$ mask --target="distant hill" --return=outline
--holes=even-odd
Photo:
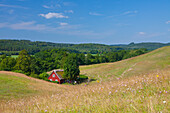
[[[45,42],[39,41],[21,40],[0,40],[0,51],[2,52],[11,51],[12,54],[18,54],[20,50],[26,49],[29,53],[30,54],[34,54],[40,51],[46,50],[57,49],[66,49],[76,53],[80,52],[87,53],[91,53],[93,54],[107,52],[115,51],[127,49],[134,49],[145,48],[149,50],[153,50],[161,47],[170,45],[170,43],[165,43],[167,44],[161,43],[149,43],[151,42],[145,43],[131,43],[127,45],[123,44],[113,45],[109,45],[101,44],[91,43],[77,44],[59,43]]]
[[[110,45],[113,46],[117,46],[121,47],[125,49],[134,49],[145,48],[149,50],[153,50],[157,49],[161,47],[168,46],[170,46],[170,43],[160,43],[154,42],[156,43],[152,42],[148,42],[136,43],[131,42],[133,43],[127,44],[129,45],[124,44]]]
[[[89,52],[95,54],[99,52],[103,52],[114,51],[121,50],[124,48],[112,46],[101,44],[95,44],[91,43],[87,44],[72,44],[60,43],[44,42],[38,41],[22,40],[0,40],[0,51],[22,51],[20,50],[26,49],[31,54],[33,54],[42,50],[46,50],[58,48],[56,49],[67,49],[74,50],[74,52],[82,52],[86,53]]]

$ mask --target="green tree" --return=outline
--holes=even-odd
[[[16,71],[17,70],[21,70],[29,74],[31,73],[31,68],[30,70],[31,65],[30,67],[31,63],[31,58],[27,51],[25,49],[23,50],[19,53],[19,57],[17,58],[17,62],[15,66]]]
[[[78,75],[79,75],[80,72],[79,67],[78,59],[76,55],[77,54],[70,54],[66,59],[65,63],[64,64],[64,78],[70,80],[76,80]]]
[[[16,61],[15,59],[10,57],[7,57],[3,59],[0,64],[0,70],[4,70],[9,71],[13,70],[14,65],[15,67]]]

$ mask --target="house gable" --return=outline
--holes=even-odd
[[[53,71],[49,77],[47,78],[51,81],[56,81],[60,82],[60,79],[57,74]]]
[[[64,72],[62,71],[64,70],[54,70],[50,75],[48,78],[48,80],[53,81],[59,81],[57,82],[61,83],[65,80],[64,79],[62,76]]]

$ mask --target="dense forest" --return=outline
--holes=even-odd
[[[90,43],[88,44],[71,44],[61,43],[43,42],[39,41],[21,40],[0,40],[0,54],[13,55],[18,55],[20,51],[24,49],[28,51],[29,54],[34,55],[34,54],[39,52],[42,51],[56,49],[66,49],[70,51],[72,51],[76,53],[88,53],[95,54],[99,53],[100,54],[106,52],[116,52],[120,50],[127,50],[136,49],[145,48],[148,50],[153,50],[161,47],[170,45],[170,43],[165,43],[167,44],[161,43],[133,43],[133,42],[127,45],[120,44],[118,45],[113,45],[95,44]]]
[[[146,48],[148,50],[154,50],[158,48],[160,48],[166,46],[170,46],[170,43],[158,43],[154,42],[156,43],[151,42],[141,43],[135,43],[133,42],[127,45],[123,44],[125,45],[121,44],[117,45],[110,45],[113,46],[118,46],[125,49],[135,49]]]
[[[37,41],[33,42],[29,40],[0,40],[0,54],[16,55],[20,53],[18,52],[24,49],[28,51],[28,53],[33,55],[34,54],[38,52],[46,50],[59,49],[66,49],[77,53],[81,52],[86,53],[90,53],[95,54],[99,53],[115,51],[119,50],[123,50],[123,48],[119,47],[112,46],[101,44],[69,44],[59,43],[43,42]]]

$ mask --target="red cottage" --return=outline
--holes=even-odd
[[[64,70],[53,70],[53,71],[48,78],[48,80],[53,81],[58,81],[59,83],[60,84],[64,82],[66,80],[62,77],[64,73]]]

